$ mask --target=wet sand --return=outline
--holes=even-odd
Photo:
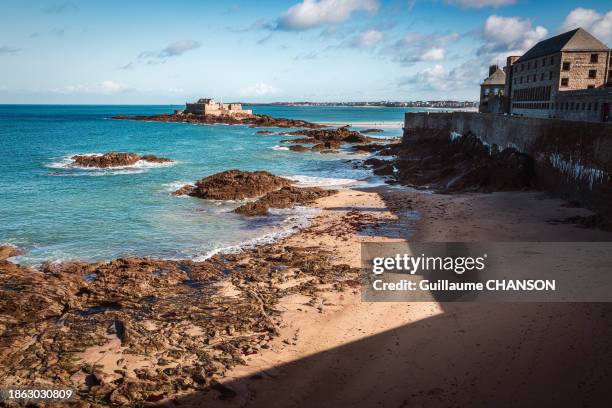
[[[233,368],[221,382],[236,395],[216,392],[187,394],[166,403],[175,406],[266,407],[411,406],[424,407],[597,406],[607,399],[607,386],[612,372],[612,306],[604,304],[554,304],[367,303],[361,301],[358,291],[337,293],[330,290],[317,305],[298,295],[287,297],[278,306],[283,311],[279,337],[271,342],[271,348],[246,359],[247,364]],[[288,239],[288,244],[302,246],[319,245],[333,249],[337,262],[359,267],[360,258],[359,246],[362,241],[611,241],[612,233],[565,224],[554,225],[547,220],[590,214],[587,210],[567,207],[563,201],[551,199],[538,192],[441,195],[387,188],[373,190],[343,190],[337,195],[319,200],[317,205],[323,209],[313,226]],[[339,240],[334,233],[343,228],[343,222],[350,213],[365,216],[370,227],[367,234],[353,233]]]

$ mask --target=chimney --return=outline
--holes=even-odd
[[[496,70],[497,72],[498,66],[498,65],[494,64],[496,65],[490,65],[489,68],[489,76],[491,76]]]

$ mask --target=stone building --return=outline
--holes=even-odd
[[[489,76],[485,79],[481,85],[480,97],[479,112],[484,113],[503,113],[503,98],[505,94],[505,89],[506,75],[504,70],[500,69],[498,65],[491,65],[489,68]]]
[[[186,114],[219,116],[223,115],[234,116],[248,116],[252,115],[252,110],[243,110],[241,104],[236,103],[224,104],[216,102],[215,99],[203,98],[194,103],[186,103],[186,109],[181,113]]]
[[[594,121],[609,121],[611,100],[610,93],[606,89],[612,89],[612,57],[610,49],[603,43],[582,28],[578,28],[551,38],[541,41],[520,57],[512,56],[507,58],[505,92],[508,98],[508,103],[505,112],[514,115]]]

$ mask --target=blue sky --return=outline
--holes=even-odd
[[[228,101],[359,101],[376,100],[477,99],[478,86],[491,62],[504,63],[506,55],[521,53],[540,40],[577,26],[583,26],[608,44],[612,44],[612,8],[609,1],[562,1],[505,0],[379,0],[167,1],[19,1],[3,0],[0,4],[0,103],[181,103],[204,95]]]

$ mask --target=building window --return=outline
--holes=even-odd
[[[531,62],[528,62],[527,66],[527,70],[530,70],[531,68]]]
[[[554,65],[554,57],[550,57],[550,65]]]
[[[534,61],[534,69],[537,69],[538,67],[538,61],[536,61],[538,60]]]
[[[590,101],[587,106],[587,110],[589,110],[590,112],[592,105],[592,104]]]
[[[541,77],[540,80],[543,81],[545,76],[545,74],[543,73],[541,73]]]
[[[546,61],[545,57],[542,61],[542,65],[543,67],[546,65]]]
[[[529,83],[529,76],[526,76],[525,79],[526,79],[526,83]]]
[[[589,70],[589,78],[591,79],[595,79],[597,76],[597,70]]]
[[[550,71],[549,74],[549,80],[552,80],[553,78],[553,71]]]
[[[561,86],[566,87],[568,86],[569,80],[568,78],[562,78],[561,81]]]
[[[585,110],[586,108],[586,104],[584,101],[582,104],[582,110]]]
[[[534,74],[533,77],[533,82],[536,82],[537,80],[537,74]]]
[[[598,54],[591,54],[590,58],[590,62],[593,63],[597,63],[598,61]]]
[[[571,67],[571,66],[570,62],[563,62],[563,71],[569,71]]]
[[[595,102],[594,105],[594,110],[597,111],[598,109],[598,102]]]

